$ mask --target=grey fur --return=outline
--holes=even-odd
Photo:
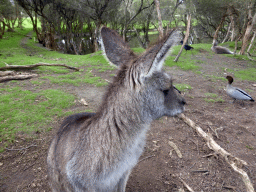
[[[145,143],[146,132],[150,127],[150,123],[154,120],[165,115],[169,116],[173,116],[183,112],[185,101],[177,92],[172,85],[171,77],[162,70],[163,61],[170,47],[177,43],[177,32],[173,31],[163,40],[147,51],[140,57],[136,56],[130,49],[127,54],[128,48],[118,35],[104,26],[101,30],[102,40],[106,55],[111,62],[119,67],[118,72],[111,85],[110,84],[100,107],[95,114],[87,113],[83,113],[72,115],[65,119],[58,132],[51,144],[47,158],[49,181],[52,191],[67,191],[110,192],[118,191],[124,192],[129,175],[132,169],[137,163],[140,156],[142,154]],[[119,51],[114,51],[116,47]]]

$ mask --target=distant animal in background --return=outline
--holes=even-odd
[[[194,48],[186,44],[185,46],[184,44],[184,48],[187,52],[187,50],[193,50]],[[180,41],[181,44],[183,44],[183,41]]]
[[[178,42],[179,35],[178,31],[174,31],[140,56],[135,55],[128,46],[116,32],[106,27],[101,27],[101,36],[102,48],[108,60],[118,66],[118,71],[112,82],[109,86],[101,104],[98,110],[95,114],[91,113],[82,113],[71,115],[65,119],[50,146],[47,159],[49,181],[52,191],[100,192],[124,192],[130,174],[142,153],[145,145],[146,135],[152,121],[163,116],[174,116],[184,112],[185,101],[172,84],[172,77],[162,70],[165,59],[170,48]]]
[[[217,44],[218,44],[216,40],[213,41],[213,47],[212,45],[211,50],[217,54],[234,54],[234,52],[230,51],[228,48],[220,46],[217,46]]]
[[[247,93],[241,89],[236,87],[234,87],[231,85],[233,81],[233,77],[229,76],[226,76],[227,81],[228,79],[228,84],[226,88],[226,90],[227,94],[235,100],[248,100],[254,102],[254,99]]]

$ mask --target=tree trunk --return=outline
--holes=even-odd
[[[94,53],[95,52],[99,50],[99,48],[97,40],[99,34],[100,24],[98,24],[97,23],[96,28],[94,32],[93,38],[94,42],[93,40],[94,49]]]
[[[140,35],[135,27],[134,28],[135,32],[140,45],[142,48],[146,49],[146,45],[145,44],[141,38]]]
[[[255,38],[256,36],[256,31],[254,31],[254,34],[251,40],[251,42],[248,48],[247,53],[249,53],[252,46]]]
[[[228,27],[228,29],[225,37],[222,42],[222,43],[226,42],[229,36],[231,27],[231,22]]]
[[[246,47],[247,49],[248,42],[250,38],[253,27],[255,25],[256,21],[256,12],[253,17],[252,14],[253,8],[253,4],[251,1],[250,4],[248,8],[248,21],[246,30],[242,41],[242,45],[241,49],[239,53],[240,55],[244,55],[245,53]]]
[[[159,35],[160,40],[163,36],[163,29],[161,15],[160,8],[160,4],[158,0],[154,0],[156,7],[158,17],[158,21],[159,27],[158,26]]]
[[[125,42],[126,38],[126,34],[128,26],[131,22],[132,21],[139,15],[139,12],[140,14],[142,10],[143,12],[143,10],[148,8],[152,6],[151,5],[155,4],[154,3],[154,1],[148,6],[142,8],[143,4],[143,0],[141,0],[141,4],[140,7],[133,17],[131,17],[124,27],[123,32],[123,39]]]
[[[239,11],[233,6],[229,6],[227,11],[230,16],[229,18],[230,18],[231,23],[230,25],[232,26],[230,26],[232,30],[231,29],[231,33],[230,40],[233,41],[235,40],[239,33],[239,27],[240,29],[239,24],[238,18],[239,16]]]
[[[176,3],[176,4],[173,10],[172,11],[171,15],[171,19],[168,25],[166,26],[168,27],[172,27],[170,26],[171,24],[173,18],[174,20],[174,14],[179,5],[180,5],[184,2],[180,0],[177,0]]]
[[[217,40],[218,38],[218,33],[224,22],[227,15],[225,13],[222,17],[221,21],[215,32],[213,39],[213,42]]]
[[[186,32],[185,37],[183,41],[183,45],[182,45],[180,50],[174,61],[177,62],[183,50],[183,48],[187,41],[189,36],[190,27],[191,19],[191,14],[188,14],[187,31],[186,29]]]

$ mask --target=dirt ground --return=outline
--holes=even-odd
[[[223,158],[215,154],[207,146],[205,141],[190,127],[181,120],[176,117],[164,117],[153,122],[150,130],[147,134],[147,143],[143,154],[132,172],[127,185],[126,192],[156,192],[167,191],[171,192],[182,191],[189,191],[182,182],[182,180],[196,192],[222,192],[229,191],[246,192],[245,186],[240,176],[227,164]],[[206,132],[212,135],[215,141],[223,148],[235,156],[247,162],[248,166],[243,167],[249,176],[256,190],[256,116],[255,103],[251,102],[238,102],[232,103],[232,99],[227,96],[224,90],[227,83],[223,80],[214,78],[214,76],[223,77],[227,75],[226,69],[244,69],[248,65],[247,61],[238,60],[220,55],[215,55],[211,58],[206,51],[205,53],[198,55],[191,55],[195,59],[203,61],[200,65],[202,74],[198,74],[190,71],[182,71],[175,67],[171,68],[167,67],[166,71],[172,75],[174,80],[174,84],[188,84],[193,88],[183,92],[185,98],[187,102],[186,109],[184,114],[195,122]],[[50,143],[60,124],[63,119],[55,119],[51,126],[55,127],[52,131],[45,133],[38,133],[37,138],[32,140],[22,137],[18,137],[15,143],[8,148],[10,149],[0,154],[0,191],[4,192],[17,191],[50,191],[47,181],[46,161],[47,151]],[[88,102],[89,106],[84,106],[77,102],[69,111],[80,109],[95,111],[97,108],[105,91],[106,87],[97,87],[90,85],[84,85],[80,87],[52,85],[46,83],[42,89],[55,88],[61,88],[75,95],[79,101],[82,97]],[[252,90],[248,93],[254,98],[256,98],[256,91],[255,82],[241,81],[235,78],[234,85],[245,90]],[[213,93],[219,95],[223,101],[213,102],[207,102],[205,93]],[[95,71],[95,75],[100,76],[107,80],[111,81],[113,71],[108,71],[103,73],[99,73]],[[21,86],[25,89],[33,89],[33,84],[28,80],[24,80]],[[169,145],[169,141],[174,142],[177,146],[183,157],[178,156],[175,150]],[[1,83],[0,88],[8,85],[12,86],[12,82]],[[180,57],[186,56],[184,51]]]

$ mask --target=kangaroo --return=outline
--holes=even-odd
[[[82,113],[71,115],[65,119],[50,146],[47,159],[49,181],[52,191],[74,191],[78,192],[82,191],[91,192],[124,192],[128,178],[133,167],[137,164],[138,160],[142,153],[145,143],[146,132],[150,127],[152,121],[163,116],[174,116],[184,111],[185,100],[181,96],[172,84],[172,80],[170,76],[162,70],[163,64],[168,51],[178,40],[178,32],[174,30],[165,38],[140,56],[136,56],[118,34],[114,31],[106,27],[102,27],[101,30],[102,47],[108,60],[112,63],[118,66],[118,71],[112,82],[109,86],[104,97],[101,105],[96,113]]]

